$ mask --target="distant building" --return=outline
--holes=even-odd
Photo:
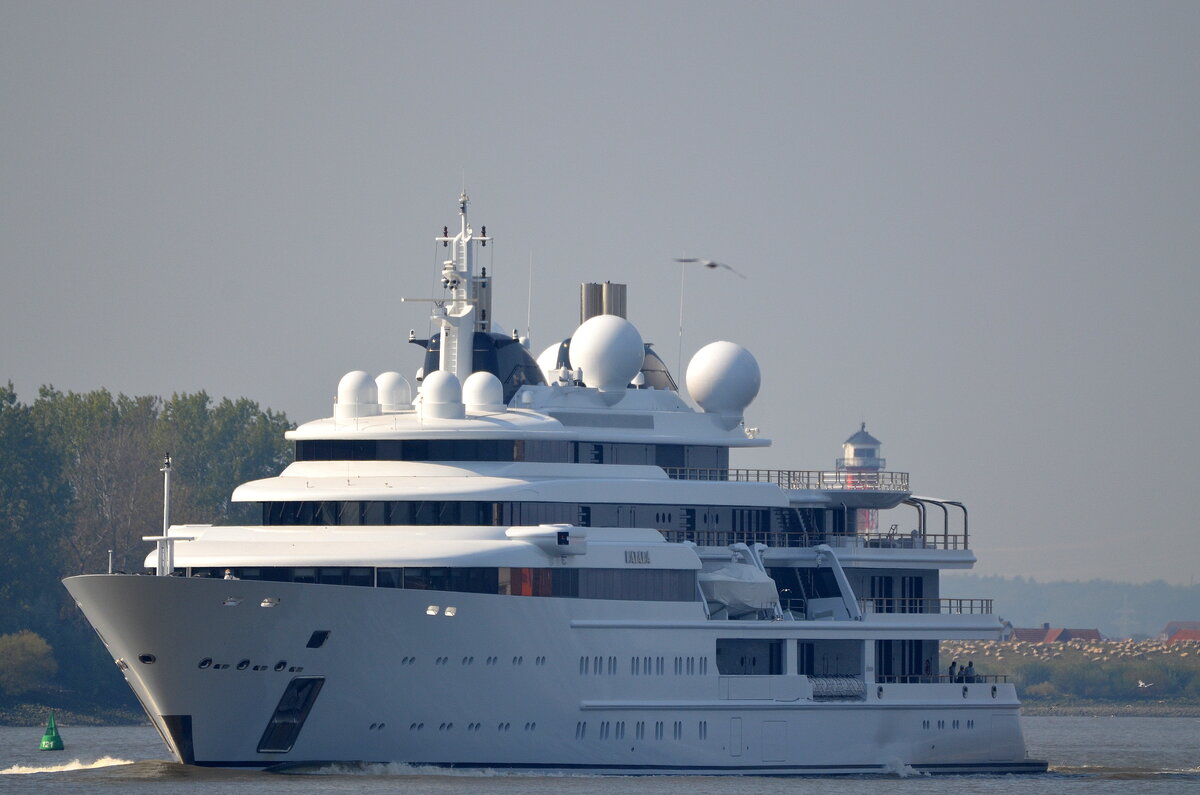
[[[1200,630],[1192,629],[1180,629],[1168,638],[1167,643],[1170,644],[1181,642],[1200,642]]]
[[[1052,628],[1049,623],[1045,623],[1039,628],[1013,628],[1007,640],[1019,642],[1045,643],[1052,642],[1064,642],[1074,640],[1101,641],[1105,640],[1098,629],[1063,628]]]
[[[1173,621],[1168,623],[1158,635],[1160,640],[1168,641],[1181,631],[1200,631],[1200,621]]]
[[[1104,639],[1098,629],[1087,629],[1061,628],[1059,629],[1052,629],[1048,631],[1044,642],[1064,642],[1074,640],[1103,641]]]

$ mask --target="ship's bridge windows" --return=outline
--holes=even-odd
[[[687,540],[709,545],[724,545],[738,541],[753,542],[763,533],[790,533],[766,541],[774,546],[793,546],[814,543],[805,537],[805,525],[794,509],[729,506],[681,506],[677,504],[631,504],[519,501],[508,502],[415,500],[411,501],[294,501],[261,503],[262,523],[268,526],[342,526],[421,525],[500,526],[549,524],[561,523],[600,527],[653,527],[660,530],[682,532],[685,536],[669,540]],[[720,532],[726,526],[732,530]]]
[[[516,461],[566,463],[570,460],[570,443],[564,440],[490,440],[482,439],[448,440],[425,439],[409,440],[301,440],[296,442],[296,461],[360,461],[364,460],[477,462],[496,461],[512,462]]]
[[[295,461],[358,461],[521,462],[650,465],[674,469],[723,470],[728,468],[729,448],[707,445],[659,445],[644,443],[552,440],[420,439],[411,440],[337,439],[297,440],[295,450]],[[692,472],[688,477],[699,478],[703,473]]]
[[[230,572],[239,579],[399,589],[521,596],[617,600],[690,602],[696,600],[696,572],[691,570],[498,567],[307,567],[231,567]],[[226,567],[194,568],[190,572],[192,577],[222,577]]]

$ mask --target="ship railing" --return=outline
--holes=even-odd
[[[749,545],[760,543],[772,548],[803,548],[825,543],[835,548],[868,548],[954,550],[967,549],[967,536],[946,534],[918,536],[883,533],[814,533],[802,531],[766,531],[686,530],[660,529],[667,541],[676,542],[690,541],[701,546],[727,546],[734,543],[745,543]]]
[[[876,613],[952,614],[961,615],[992,615],[993,600],[989,598],[921,598],[867,597],[858,600],[862,613]]]
[[[960,684],[989,683],[994,684],[1005,683],[1009,681],[1007,675],[982,674],[947,676],[949,675],[877,675],[874,680],[880,684]]]
[[[862,490],[909,493],[909,474],[905,472],[865,472],[719,468],[663,467],[664,471],[672,479],[771,483],[788,490]]]
[[[909,533],[881,532],[831,533],[826,534],[825,542],[834,547],[858,547],[888,549],[916,549],[963,550],[968,549],[968,536],[964,534],[920,534],[917,530]]]
[[[676,543],[689,541],[701,546],[728,546],[735,543],[745,543],[749,545],[760,543],[770,547],[789,547],[796,548],[810,547],[824,542],[824,535],[808,533],[801,531],[736,531],[714,530],[687,530],[659,529],[667,541]]]
[[[874,598],[866,597],[857,599],[859,607],[863,614],[992,615],[993,599],[959,598]],[[780,607],[796,616],[806,616],[806,601],[801,598],[780,598]]]

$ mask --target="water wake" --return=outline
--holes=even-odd
[[[107,756],[91,762],[84,762],[79,759],[75,759],[70,762],[61,765],[45,766],[29,766],[15,765],[6,769],[0,770],[0,775],[52,773],[94,769],[116,766],[133,764],[132,760],[121,759]]]

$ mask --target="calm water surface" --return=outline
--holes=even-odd
[[[228,793],[298,793],[316,791],[339,793],[600,793],[646,795],[647,791],[685,795],[879,792],[943,793],[1079,791],[1098,792],[1200,792],[1200,718],[1104,718],[1026,717],[1022,721],[1031,756],[1050,760],[1051,772],[1045,776],[864,777],[811,779],[780,779],[749,777],[651,778],[492,774],[481,772],[451,774],[396,765],[374,765],[359,769],[332,767],[308,774],[285,774],[193,768],[165,761],[168,753],[151,727],[59,727],[68,749],[64,752],[37,751],[43,727],[23,728],[0,727],[0,790],[35,792],[202,791]]]

